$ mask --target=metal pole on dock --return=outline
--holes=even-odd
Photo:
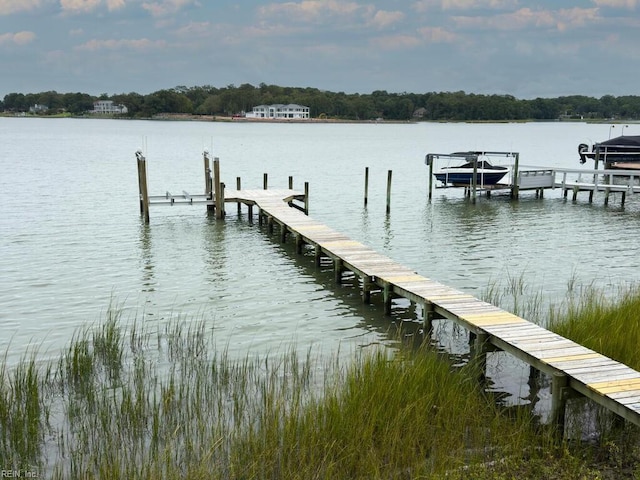
[[[364,194],[364,206],[366,207],[368,203],[368,194],[369,174],[369,167],[365,167],[365,175]]]
[[[241,189],[241,177],[237,177],[236,180],[236,190],[240,191]],[[238,201],[237,204],[237,211],[239,217],[241,214],[241,206],[242,202]]]
[[[392,174],[392,170],[388,170],[387,185],[387,190],[386,209],[386,213],[389,214],[390,212],[391,191]]]
[[[136,153],[138,172],[139,190],[140,214],[144,217],[144,222],[149,223],[149,200],[147,184],[146,165],[146,160],[141,151],[137,151]]]

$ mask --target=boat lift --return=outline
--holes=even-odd
[[[519,162],[519,152],[481,151],[468,151],[466,152],[456,152],[448,154],[428,153],[425,158],[425,163],[429,168],[429,179],[428,198],[430,202],[432,198],[433,182],[434,174],[433,169],[434,159],[462,159],[469,163],[473,163],[473,173],[471,177],[470,185],[464,187],[468,197],[470,195],[474,204],[476,200],[476,195],[481,174],[478,173],[478,158],[484,156],[495,156],[509,158],[514,158],[512,178],[517,178]],[[518,182],[511,182],[511,184],[506,186],[502,185],[498,188],[510,188],[512,198],[517,198],[519,193]],[[487,186],[480,184],[480,188],[488,191]]]

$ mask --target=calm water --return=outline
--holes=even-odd
[[[542,201],[525,192],[518,203],[500,195],[470,204],[457,189],[436,190],[433,202],[428,204],[425,153],[483,149],[519,151],[524,164],[578,168],[577,143],[606,139],[608,125],[549,123],[515,124],[393,124],[317,125],[0,118],[0,350],[13,362],[21,357],[29,345],[54,356],[80,327],[100,321],[110,304],[120,305],[126,318],[161,324],[167,319],[204,320],[233,356],[244,356],[249,352],[276,351],[294,342],[303,350],[312,345],[326,352],[351,350],[374,343],[387,342],[391,323],[415,319],[415,312],[401,301],[391,320],[381,315],[379,307],[362,305],[355,285],[333,286],[331,268],[316,269],[311,258],[294,256],[291,245],[283,246],[247,221],[245,209],[239,219],[232,204],[224,223],[207,218],[204,206],[152,207],[150,226],[139,221],[135,151],[142,148],[147,156],[150,193],[203,192],[202,150],[220,158],[223,181],[231,187],[239,175],[245,188],[261,188],[263,173],[268,173],[272,188],[285,187],[290,174],[297,189],[310,182],[310,215],[431,278],[480,296],[490,284],[522,277],[531,296],[542,292],[548,304],[563,298],[569,283],[600,285],[615,293],[617,286],[639,280],[636,235],[640,224],[640,198],[629,198],[623,210],[616,196],[606,208],[601,197],[589,205],[585,194],[576,203],[563,199],[560,191],[547,191]],[[386,182],[388,169],[393,170],[391,215],[385,216]],[[363,208],[364,168],[370,167],[369,207]]]

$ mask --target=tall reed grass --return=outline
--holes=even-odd
[[[588,467],[573,455],[523,409],[510,415],[485,394],[471,365],[455,370],[446,357],[428,349],[372,350],[354,354],[352,361],[316,357],[311,349],[303,357],[293,349],[231,361],[227,351],[216,347],[212,331],[204,322],[177,319],[154,331],[135,323],[125,325],[117,311],[110,311],[104,324],[79,331],[57,361],[41,362],[34,353],[13,369],[0,364],[0,469],[27,470],[37,468],[42,477],[56,479],[79,478],[152,478],[273,479],[436,478],[514,478],[513,471],[523,478],[575,478],[548,474],[553,465],[563,472],[589,472]]]
[[[586,288],[570,299],[563,308],[552,310],[549,323],[550,329],[585,346],[625,364],[640,371],[640,301],[640,288],[636,287],[615,288],[613,292],[609,292],[593,287]]]

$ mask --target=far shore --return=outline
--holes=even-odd
[[[381,124],[451,123],[515,123],[548,122],[606,124],[639,124],[640,120],[594,119],[570,119],[566,118],[542,120],[527,119],[515,120],[502,119],[498,120],[431,120],[420,118],[416,118],[405,120],[389,120],[382,118],[365,120],[330,118],[288,119],[258,118],[250,118],[238,116],[210,115],[178,114],[168,113],[156,115],[152,117],[134,117],[115,115],[72,115],[67,113],[52,115],[39,115],[23,113],[0,112],[0,117],[9,118],[46,118],[107,119],[134,120],[182,121],[241,123],[260,123],[289,124],[293,123],[308,124]]]

